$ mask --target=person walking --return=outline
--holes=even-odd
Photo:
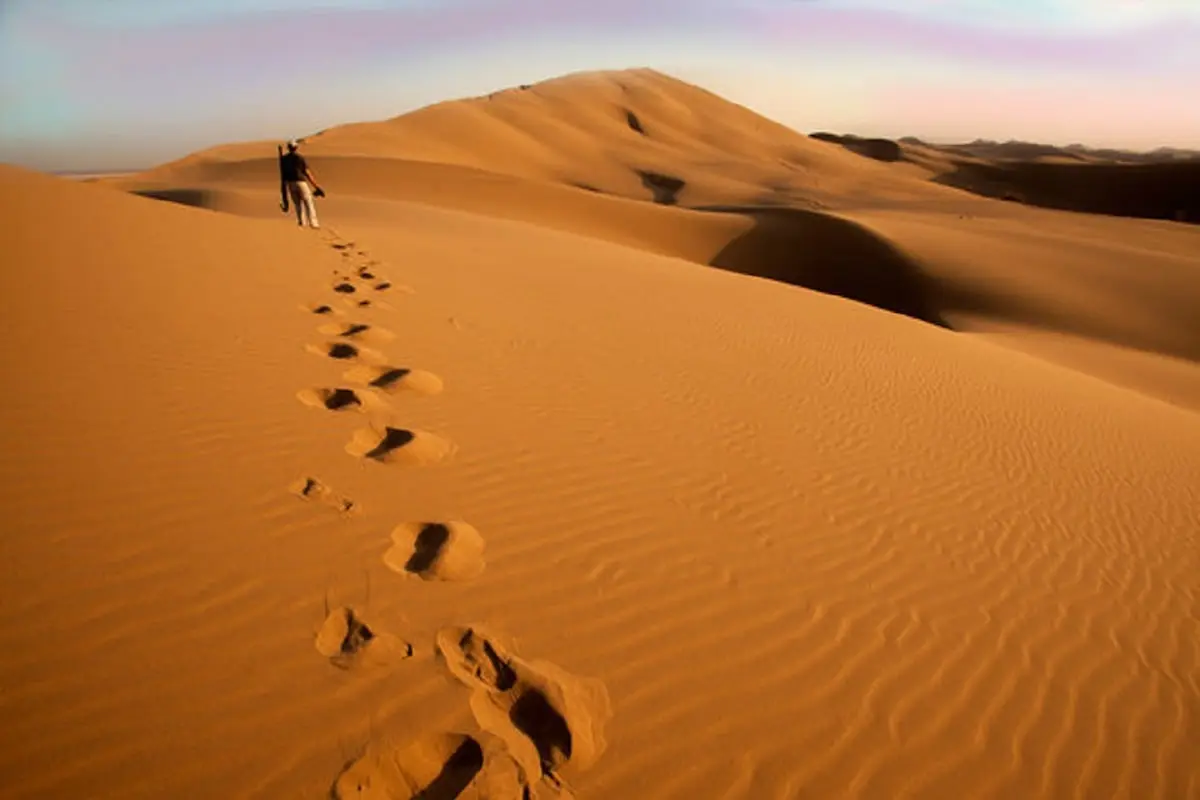
[[[288,198],[295,208],[298,224],[302,227],[307,223],[310,228],[320,228],[314,198],[324,196],[324,192],[318,184],[304,157],[298,151],[299,144],[295,139],[287,142],[287,153],[281,153],[279,159],[281,190],[281,206],[286,213]]]

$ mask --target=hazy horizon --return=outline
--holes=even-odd
[[[48,171],[99,172],[143,168],[224,142],[297,137],[348,122],[387,119],[442,100],[476,96],[577,71],[647,66],[704,87],[794,129],[955,143],[981,139],[1145,151],[1166,147],[1200,150],[1200,112],[1183,77],[1200,69],[1200,5],[1171,0],[1133,4],[1120,0],[967,0],[952,9],[937,0],[698,0],[685,8],[665,0],[613,0],[601,5],[576,1],[499,0],[437,3],[420,0],[215,0],[191,3],[139,0],[9,0],[0,13],[0,160]]]

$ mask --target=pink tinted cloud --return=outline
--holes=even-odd
[[[700,30],[746,36],[776,47],[868,48],[871,67],[927,54],[966,64],[1105,72],[1114,70],[1150,72],[1170,66],[1200,68],[1200,25],[1190,22],[1088,34],[1022,32],[970,26],[892,10],[835,8],[813,1],[739,8],[696,0],[685,4],[672,0],[502,0],[491,3],[447,4],[418,9],[307,10],[280,14],[247,14],[212,22],[145,29],[99,29],[71,23],[46,12],[36,15],[36,41],[68,61],[68,82],[86,91],[95,89],[133,95],[153,91],[211,94],[227,89],[273,84],[301,70],[316,73],[378,62],[399,62],[422,53],[506,40],[574,39],[595,45],[609,37],[651,29],[673,34]]]
[[[1017,67],[1065,67],[1089,70],[1144,68],[1200,63],[1200,23],[1182,21],[1103,32],[1044,32],[978,27],[890,10],[838,9],[811,4],[799,4],[761,14],[756,24],[764,36],[783,44],[837,45],[843,44],[880,48],[888,55],[903,53],[934,55],[967,63],[978,63]]]
[[[214,22],[150,29],[95,29],[46,16],[41,19],[40,38],[48,45],[84,55],[89,64],[104,72],[119,73],[152,65],[180,68],[219,68],[222,60],[263,64],[292,64],[300,58],[312,66],[381,55],[401,56],[409,52],[492,38],[556,34],[583,36],[601,30],[625,30],[665,24],[676,17],[695,19],[695,14],[680,14],[679,5],[665,0],[606,0],[602,2],[511,0],[481,5],[448,5],[414,9],[309,10],[284,14],[245,15]]]

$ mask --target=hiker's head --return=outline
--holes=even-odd
[[[287,148],[289,152],[295,152],[297,149],[299,144],[297,140],[291,140],[287,142]]]

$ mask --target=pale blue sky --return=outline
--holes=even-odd
[[[1144,148],[1166,145],[1200,147],[1200,104],[1196,103],[1195,75],[1200,73],[1200,0],[604,0],[4,0],[0,5],[0,160],[45,169],[115,169],[147,166],[223,141],[296,136],[346,121],[386,118],[438,100],[476,94],[583,69],[651,66],[712,89],[801,131],[828,130],[882,136],[919,135],[933,139],[1012,138]]]

